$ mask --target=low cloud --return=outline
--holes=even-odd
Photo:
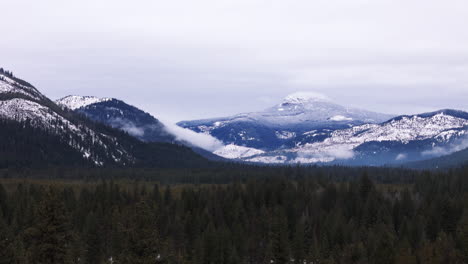
[[[449,146],[445,147],[434,147],[429,150],[421,152],[423,156],[434,156],[434,157],[446,155],[468,148],[468,135],[461,139],[461,140],[454,143]]]
[[[118,118],[111,120],[111,126],[122,130],[135,137],[140,137],[144,136],[144,127],[139,127],[132,123],[133,122],[126,121],[122,119]]]
[[[407,154],[403,153],[401,153],[397,155],[395,159],[397,161],[403,160],[407,159]]]
[[[349,159],[354,157],[354,152],[351,150],[345,147],[336,147],[338,148],[334,148],[325,152],[326,154],[334,157],[337,159]]]
[[[168,133],[175,135],[177,140],[184,141],[189,143],[197,147],[199,147],[209,151],[214,151],[224,146],[224,144],[219,140],[215,138],[210,135],[199,133],[197,133],[191,130],[180,127],[170,122],[163,122]]]
[[[315,149],[312,151],[306,151],[298,152],[298,157],[302,159],[307,159],[313,162],[329,162],[338,159],[349,159],[353,158],[355,154],[349,147],[345,146],[335,146],[331,148],[319,149]]]
[[[140,137],[142,137],[144,134],[144,129],[140,127],[132,126],[127,124],[127,125],[121,127],[120,129],[121,129],[129,134],[133,136]]]

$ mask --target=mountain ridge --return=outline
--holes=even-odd
[[[392,115],[382,114],[355,108],[347,108],[332,102],[331,100],[322,95],[318,95],[314,93],[294,93],[284,98],[283,102],[274,106],[258,112],[244,113],[226,117],[177,122],[179,126],[190,129],[196,132],[208,134],[222,141],[227,145],[234,145],[246,147],[255,148],[266,151],[272,151],[286,146],[293,147],[295,138],[306,132],[316,129],[319,130],[331,130],[342,129],[357,125],[368,123],[376,123],[385,121],[393,117]]]
[[[53,157],[57,160],[50,160],[50,164],[72,165],[79,163],[86,163],[92,166],[174,166],[177,159],[181,166],[192,164],[208,165],[207,161],[196,154],[189,149],[181,146],[170,144],[147,143],[141,142],[125,133],[95,122],[71,110],[59,106],[41,93],[32,85],[15,77],[10,72],[0,71],[0,119],[6,121],[5,126],[14,127],[16,123],[31,133],[20,133],[9,135],[9,140],[15,142],[30,142],[29,146],[24,144],[23,149],[29,149],[38,159],[42,156]],[[20,154],[14,151],[15,145],[6,142],[6,138],[2,138],[0,144],[5,147],[4,151],[11,151],[16,155],[13,160],[20,164],[24,164],[25,160]],[[63,153],[70,152],[70,147],[75,153],[79,153],[80,158],[73,154],[74,159],[65,159],[56,154],[63,151]],[[41,140],[53,142],[54,146],[37,149],[33,146],[42,146]],[[36,137],[32,131],[39,130],[45,135]]]

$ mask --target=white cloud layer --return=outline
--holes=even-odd
[[[210,151],[214,151],[219,149],[224,146],[222,142],[215,138],[207,134],[197,133],[193,131],[188,129],[182,128],[170,122],[163,122],[167,131],[171,134],[175,135],[178,140],[187,142],[203,149]]]
[[[298,161],[308,162],[306,161],[315,162],[328,162],[336,160],[344,160],[353,158],[355,154],[353,150],[346,146],[336,146],[332,148],[315,149],[310,151],[301,151],[297,153],[298,157]]]
[[[0,21],[4,28],[1,34],[0,51],[1,67],[10,69],[34,84],[48,95],[55,98],[74,93],[118,97],[137,105],[158,117],[174,120],[209,117],[263,109],[271,106],[270,98],[277,102],[284,96],[296,91],[317,91],[334,98],[337,102],[389,113],[413,113],[444,108],[458,108],[467,110],[468,85],[468,32],[465,25],[468,14],[468,2],[464,0],[417,0],[413,1],[397,0],[313,0],[280,1],[276,0],[184,0],[164,1],[142,0],[137,3],[121,0],[44,1],[17,0],[2,2]]]

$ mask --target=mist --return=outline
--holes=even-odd
[[[212,152],[223,147],[225,145],[221,141],[209,135],[201,133],[197,133],[191,130],[180,127],[175,124],[171,122],[165,121],[161,121],[164,125],[167,132],[171,134],[175,135],[177,140],[187,142],[195,146]]]
[[[445,147],[434,147],[430,150],[424,151],[422,153],[423,156],[431,156],[435,157],[447,155],[460,151],[464,149],[468,148],[468,136],[466,136],[455,142],[449,146]]]

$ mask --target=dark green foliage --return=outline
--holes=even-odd
[[[215,170],[218,175],[224,175],[223,184],[192,184],[189,176],[178,178],[183,184],[168,184],[131,180],[127,178],[108,180],[80,181],[55,180],[49,181],[4,179],[0,191],[0,247],[0,259],[7,263],[122,263],[225,263],[229,264],[248,263],[367,263],[465,263],[468,258],[468,189],[467,170],[463,169],[442,173],[424,172],[413,177],[414,182],[403,183],[381,176],[379,170],[360,170],[362,177],[351,177],[346,182],[338,172],[340,168],[277,168],[272,169],[264,168],[252,170],[270,177],[231,178],[232,170]],[[138,170],[126,172],[118,171],[97,171],[104,176],[145,174]],[[200,174],[210,178],[211,170],[201,170]],[[194,171],[181,170],[177,173],[195,175]],[[72,173],[87,175],[86,170]],[[390,169],[387,175],[398,174]],[[10,176],[22,175],[9,171]],[[397,170],[402,175],[409,172]],[[55,187],[49,188],[51,182]]]
[[[33,226],[25,231],[25,235],[30,243],[31,250],[30,261],[36,263],[47,263],[51,264],[56,263],[72,263],[70,252],[73,238],[71,232],[69,221],[63,202],[55,189],[51,188],[46,191],[42,200],[37,207],[35,222]]]
[[[0,264],[2,264],[15,263],[15,259],[17,259],[17,252],[15,246],[15,239],[11,230],[9,226],[5,223],[4,219],[0,218]]]
[[[134,159],[130,160],[125,160],[121,163],[116,163],[114,159],[106,154],[106,149],[96,145],[93,141],[85,142],[80,138],[75,138],[69,133],[57,133],[51,130],[35,126],[32,121],[20,122],[5,120],[0,120],[0,168],[45,168],[58,166],[75,167],[95,167],[95,163],[83,157],[83,154],[75,148],[71,147],[69,142],[80,142],[80,145],[92,150],[95,155],[101,157],[105,162],[106,167],[162,167],[166,168],[197,167],[208,167],[213,165],[210,162],[195,153],[189,148],[167,143],[144,143],[122,132],[114,131],[109,128],[103,128],[112,135],[119,137],[119,143],[128,150]],[[66,124],[56,124],[62,126]]]

